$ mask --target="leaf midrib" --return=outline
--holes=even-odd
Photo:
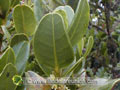
[[[53,52],[54,50],[53,54],[54,52],[54,57],[55,67],[55,71],[58,70],[58,62],[56,50],[55,37],[55,33],[54,22],[54,18],[52,13],[52,27],[53,39]]]

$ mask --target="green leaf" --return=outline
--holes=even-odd
[[[76,59],[74,59],[74,61],[68,66],[64,69],[62,71],[62,76],[61,74],[62,78],[68,70],[69,71],[72,66],[76,63]],[[69,73],[65,76],[67,77],[70,77],[73,73],[73,71]]]
[[[15,64],[15,59],[16,61],[15,56],[13,49],[9,47],[2,55],[0,59],[0,73],[1,73],[6,64],[10,63]]]
[[[5,19],[7,13],[10,7],[10,1],[8,0],[0,0],[0,18]]]
[[[82,38],[78,43],[77,45],[78,47],[79,56],[80,56],[84,53],[82,53],[84,46],[84,38]]]
[[[43,0],[34,0],[34,11],[37,22],[39,22],[41,18],[42,18],[46,11],[45,8],[45,4],[44,6]]]
[[[11,36],[9,32],[8,31],[5,26],[1,26],[6,38],[7,38],[8,41],[10,41]]]
[[[40,81],[45,83],[46,81],[46,79],[45,79],[37,74],[37,73],[30,71],[29,71],[25,73],[25,77],[26,76],[28,81],[31,80],[32,82],[33,78],[33,76],[35,81]],[[26,89],[29,90],[50,90],[51,89],[49,85],[45,85],[41,84],[40,85],[36,84],[28,84],[27,86],[26,84]]]
[[[82,55],[86,58],[89,54],[93,46],[94,42],[94,40],[92,36],[90,36],[88,40],[86,51],[84,55]]]
[[[80,64],[80,62],[81,64],[84,59],[83,57],[81,58],[69,69],[63,76],[66,76],[77,68]]]
[[[60,6],[55,9],[56,10],[64,10],[66,13],[69,26],[70,25],[73,19],[74,15],[74,11],[70,6],[66,5],[67,6]]]
[[[70,26],[67,31],[68,31],[69,36],[71,41],[71,43],[73,46],[77,44],[81,39],[83,36],[84,35],[85,35],[89,22],[89,13],[90,15],[89,11],[90,13],[88,1],[86,0],[79,0],[78,6],[74,17],[72,22]]]
[[[29,6],[25,5],[18,5],[14,8],[13,17],[15,25],[15,26],[17,33],[24,33],[28,35],[29,36],[33,35],[35,31],[36,24],[36,20],[34,14],[32,10]]]
[[[30,50],[30,46],[29,42],[25,41],[21,41],[23,42],[18,43],[13,46],[13,49],[15,53],[16,59],[16,63],[15,63],[18,73],[22,75],[25,69],[27,62],[27,61],[29,57]]]
[[[29,41],[29,40],[26,34],[21,33],[19,34],[15,34],[11,40],[10,45],[12,48],[15,44],[19,44],[17,43],[24,41]]]
[[[65,27],[66,30],[68,27],[68,19],[65,11],[63,10],[57,10],[56,8],[55,13],[57,13],[62,16],[64,21]]]
[[[81,75],[82,71],[85,67],[85,61],[87,60],[83,59],[82,61],[74,71],[74,74]]]
[[[16,86],[14,85],[12,80],[13,76],[17,74],[16,68],[11,64],[10,63],[6,65],[3,70],[1,74],[0,75],[0,89],[3,90],[15,90]]]
[[[34,38],[34,52],[37,59],[37,61],[43,70],[47,75],[50,75],[54,70],[57,73],[59,73],[59,69],[63,68],[69,65],[73,62],[74,59],[73,50],[68,37],[66,32],[64,28],[62,17],[58,14],[53,13],[53,14],[50,13],[43,17],[40,23],[37,28]]]

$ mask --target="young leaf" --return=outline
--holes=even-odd
[[[62,75],[60,76],[62,76],[68,71],[69,71],[72,66],[76,63],[76,59],[74,59],[74,61],[68,66],[64,69],[62,71]],[[73,73],[73,71],[72,71],[66,75],[66,77],[70,77]]]
[[[88,40],[86,51],[84,55],[83,55],[86,59],[87,55],[89,55],[90,52],[93,46],[94,42],[93,37],[91,35]]]
[[[68,25],[70,25],[73,19],[74,15],[74,11],[70,6],[66,5],[67,6],[60,6],[55,9],[56,10],[64,10],[66,12],[68,23]]]
[[[11,40],[10,45],[12,47],[16,44],[22,41],[29,41],[29,40],[26,34],[22,33],[18,34],[15,34]]]
[[[31,8],[26,5],[18,5],[14,8],[13,17],[15,25],[15,26],[17,33],[24,33],[28,35],[29,36],[33,35],[35,31],[36,24],[36,20],[33,12]]]
[[[60,14],[63,18],[65,26],[65,29],[69,28],[68,27],[68,19],[65,11],[63,10],[57,10],[56,8],[55,13],[56,13]]]
[[[63,21],[62,17],[58,14],[53,13],[53,14],[50,13],[45,16],[44,16],[40,22],[40,23],[37,28],[34,38],[34,49],[35,55],[37,59],[37,61],[43,70],[47,75],[50,75],[54,70],[57,73],[59,73],[59,69],[63,68],[67,66],[73,62],[74,58],[73,50],[68,37],[66,32],[64,28]]]
[[[0,89],[3,90],[15,90],[16,86],[17,85],[14,85],[12,80],[13,76],[17,74],[16,67],[15,69],[14,65],[9,63],[9,64],[6,65],[3,70],[1,74],[0,75]]]
[[[83,57],[81,58],[69,69],[63,76],[66,76],[77,68],[83,60],[84,58]]]
[[[70,37],[71,43],[73,46],[79,42],[79,41],[83,36],[86,32],[89,22],[89,13],[90,15],[89,11],[90,13],[89,9],[89,5],[87,0],[79,0],[78,6],[74,17],[72,22],[70,26],[67,31],[68,31],[69,37]]]
[[[80,56],[84,53],[82,53],[84,46],[84,39],[82,38],[78,43],[77,45],[78,47],[79,56]]]
[[[12,47],[15,53],[16,59],[16,63],[15,63],[18,73],[22,75],[25,69],[27,62],[27,61],[29,57],[30,47],[29,42],[25,41],[21,41],[23,42],[20,42],[16,44]]]
[[[15,56],[13,49],[9,47],[2,55],[0,59],[0,73],[1,73],[6,64],[10,63],[15,64],[15,59],[16,61]]]

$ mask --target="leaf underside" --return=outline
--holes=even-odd
[[[56,70],[56,69],[65,67],[69,65],[71,63],[72,63],[74,57],[72,48],[69,40],[65,30],[64,27],[62,17],[58,14],[54,14],[56,13],[52,14],[50,13],[43,17],[40,23],[37,28],[34,38],[34,49],[35,55],[37,59],[38,62],[43,70],[44,71],[45,71],[47,75],[48,73],[48,75],[52,73],[52,71]]]

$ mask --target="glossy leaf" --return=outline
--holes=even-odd
[[[68,23],[68,25],[70,25],[72,21],[74,16],[74,12],[72,8],[70,6],[66,5],[67,6],[60,6],[55,9],[58,10],[64,10],[66,12]]]
[[[84,55],[83,55],[86,59],[87,56],[87,54],[88,56],[93,46],[94,42],[93,37],[91,35],[88,40],[87,46],[86,47],[86,51]]]
[[[13,49],[15,53],[16,59],[16,63],[15,63],[18,73],[21,74],[24,72],[27,62],[28,58],[29,58],[30,48],[29,42],[25,41],[21,41],[23,42],[18,43],[13,46]]]
[[[15,56],[13,49],[9,47],[2,55],[0,58],[0,73],[1,73],[6,64],[10,63],[15,64],[15,59],[16,61]]]
[[[27,81],[34,81],[32,80],[36,81],[40,81],[44,83],[46,83],[46,79],[45,79],[34,72],[30,71],[26,72],[25,74]],[[27,83],[26,88],[28,90],[39,90],[37,89],[42,90],[50,90],[50,86],[49,85],[39,84],[40,85],[36,84]]]
[[[0,75],[0,89],[3,90],[15,90],[16,86],[14,85],[12,80],[13,76],[17,74],[16,67],[15,69],[14,65],[9,63],[9,64],[6,65],[3,70],[1,74]]]
[[[29,36],[33,35],[35,31],[36,24],[36,20],[33,12],[31,8],[26,5],[18,5],[14,8],[13,17],[15,25],[15,26],[17,33],[24,33],[28,35]]]
[[[34,49],[35,55],[37,59],[37,61],[43,70],[47,75],[50,75],[54,70],[57,73],[59,73],[59,69],[63,68],[69,65],[73,62],[74,59],[73,50],[70,43],[69,39],[66,32],[64,28],[63,21],[63,20],[59,14],[52,13],[54,14],[48,14],[42,18],[41,22],[40,23],[37,28],[34,38]]]
[[[73,46],[79,42],[79,41],[83,36],[84,35],[85,35],[89,22],[89,16],[90,12],[89,14],[89,8],[88,1],[86,0],[79,0],[78,6],[74,17],[72,22],[69,28],[68,27],[68,32],[71,42]]]
[[[19,44],[17,43],[24,41],[29,41],[29,40],[26,34],[20,33],[22,34],[15,34],[11,40],[10,45],[12,48],[15,44]]]

